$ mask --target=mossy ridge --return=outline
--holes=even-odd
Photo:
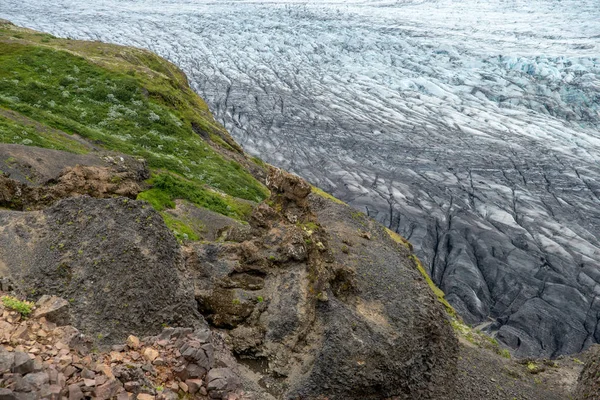
[[[237,163],[224,157],[203,139],[217,136],[229,149],[237,150],[229,142],[227,133],[212,118],[205,103],[189,88],[184,74],[173,65],[147,51],[95,42],[85,42],[57,39],[5,24],[0,25],[0,105],[46,125],[70,134],[76,133],[96,144],[108,149],[145,158],[153,171],[166,171],[180,180],[192,183],[198,192],[210,193],[211,187],[230,196],[252,201],[260,201],[268,196],[268,190]],[[203,201],[190,201],[226,215],[241,218],[246,212],[219,201],[212,193],[205,196]],[[60,148],[55,142],[45,142],[40,139],[36,145],[43,147]],[[14,139],[3,137],[3,141],[14,143]],[[64,150],[75,151],[64,144]],[[237,203],[232,200],[225,203]]]
[[[472,328],[463,322],[462,318],[458,314],[454,308],[448,302],[445,298],[445,294],[433,281],[416,255],[410,253],[409,257],[414,263],[416,267],[426,281],[428,285],[436,296],[439,302],[444,306],[449,317],[450,322],[456,334],[472,344],[481,348],[485,348],[493,351],[497,354],[505,358],[512,358],[509,350],[501,347],[497,340],[483,332]],[[399,234],[387,228],[385,230],[394,241],[412,251],[412,244]]]
[[[344,205],[348,205],[346,203],[341,200],[338,199],[332,195],[319,188],[315,186],[311,185],[312,192],[322,197],[332,201],[338,204]]]

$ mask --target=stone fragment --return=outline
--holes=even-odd
[[[48,387],[47,391],[48,395],[49,395],[50,399],[60,399],[60,396],[63,391],[63,387],[57,384],[52,384]]]
[[[147,347],[143,352],[144,357],[149,361],[151,362],[155,360],[159,355],[159,352],[156,350],[150,347]]]
[[[155,398],[155,396],[153,395],[142,393],[137,395],[137,400],[154,400]]]
[[[115,351],[111,351],[110,354],[111,363],[112,362],[121,362],[123,359],[123,354],[119,352]]]
[[[115,377],[110,366],[109,366],[105,364],[98,364],[95,369],[96,371],[97,372],[102,373],[111,379]]]
[[[79,385],[77,384],[70,384],[68,388],[68,396],[69,400],[81,400],[85,397]]]
[[[126,342],[130,349],[135,349],[139,348],[140,345],[140,341],[138,337],[131,335],[127,338],[127,340]]]
[[[214,368],[208,372],[206,379],[208,392],[211,397],[216,398],[222,397],[228,393],[236,391],[239,388],[240,384],[239,378],[228,368]]]
[[[16,400],[17,398],[13,392],[12,390],[5,388],[0,388],[0,400]]]
[[[33,314],[33,318],[44,318],[48,321],[54,323],[58,326],[70,325],[70,321],[69,304],[67,300],[54,296],[49,296],[45,295],[40,298],[36,304],[36,309]]]
[[[15,356],[13,355],[15,354],[6,350],[2,347],[0,347],[0,375],[5,372],[10,371],[12,366],[13,366]]]
[[[125,382],[124,387],[127,392],[135,393],[139,390],[140,386],[140,383],[136,381],[128,381],[130,382]]]
[[[180,389],[184,392],[188,392],[189,389],[187,384],[183,382],[179,382],[179,384],[178,385]]]
[[[96,375],[95,382],[96,386],[100,386],[107,382],[109,378],[104,375],[98,375],[97,377]]]
[[[22,375],[29,374],[27,373],[33,372],[34,368],[34,360],[30,358],[28,354],[20,351],[14,352],[14,362],[11,371],[14,373],[18,373]]]
[[[201,379],[189,379],[185,381],[185,382],[189,389],[189,393],[194,394],[198,392],[202,386],[203,383]]]
[[[30,373],[26,375],[25,375],[23,379],[35,389],[39,391],[42,387],[42,386],[49,383],[49,376],[47,373],[43,372],[39,372],[35,373]]]
[[[158,399],[165,400],[178,400],[179,398],[179,396],[177,392],[168,389],[162,392]]]
[[[81,372],[81,377],[85,379],[95,379],[96,373],[86,368],[84,368]]]
[[[83,381],[85,386],[92,388],[95,387],[95,379],[84,379]]]
[[[196,364],[191,363],[186,366],[187,376],[187,377],[192,378],[203,378],[205,375],[207,371],[206,369]]]
[[[117,400],[129,400],[130,398],[130,394],[126,392],[122,392],[117,395]]]
[[[115,379],[111,379],[102,385],[98,386],[95,391],[95,397],[99,399],[106,400],[110,399],[116,396],[118,391],[121,386],[120,382]]]

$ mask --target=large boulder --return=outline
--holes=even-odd
[[[236,241],[192,244],[186,251],[188,269],[192,276],[200,310],[211,324],[226,331],[235,354],[258,374],[261,384],[276,398],[299,399],[380,399],[396,396],[400,399],[435,398],[451,390],[456,368],[458,344],[445,312],[410,258],[409,249],[393,241],[382,227],[345,205],[295,190],[299,185],[278,181],[278,188],[293,190],[290,196],[276,192],[269,204],[258,206],[251,219],[251,235]]]
[[[0,275],[9,276],[18,291],[34,299],[42,295],[56,295],[68,300],[70,317],[61,316],[61,320],[70,320],[77,328],[107,343],[125,339],[130,334],[146,335],[158,332],[164,324],[194,326],[203,322],[196,309],[192,292],[181,275],[182,258],[178,244],[158,213],[146,203],[123,198],[99,199],[84,197],[63,199],[51,207],[41,211],[23,212],[0,210]],[[67,309],[62,305],[61,312]]]

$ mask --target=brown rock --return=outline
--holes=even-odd
[[[123,359],[123,354],[119,352],[113,351],[112,352],[111,350],[110,355],[111,362],[121,362]]]
[[[86,368],[81,371],[81,377],[85,379],[95,379],[96,373]]]
[[[179,384],[178,385],[181,390],[185,392],[188,392],[189,389],[187,384],[183,382],[179,382]]]
[[[115,379],[111,379],[102,385],[97,387],[95,391],[95,397],[105,400],[110,399],[116,396],[118,391],[121,387],[121,383]]]
[[[122,392],[117,395],[117,400],[128,400],[133,397],[130,393],[124,392]]]
[[[80,388],[78,384],[72,384],[74,385],[69,385],[69,400],[79,400],[83,399],[83,393]]]
[[[132,349],[136,349],[140,347],[140,341],[138,337],[131,335],[127,338],[126,344]]]
[[[185,382],[188,387],[189,391],[189,393],[194,394],[198,392],[202,386],[202,380],[198,379],[189,379],[185,381]]]
[[[124,384],[124,387],[127,392],[135,393],[139,391],[140,387],[140,383],[136,381],[129,381]]]
[[[107,382],[107,381],[109,378],[104,375],[98,375],[97,377],[96,375],[95,382],[96,386],[100,386]]]
[[[27,323],[23,323],[12,333],[11,338],[11,340],[16,341],[21,340],[25,340],[29,339],[29,335],[28,328],[26,324]]]
[[[98,364],[96,367],[96,371],[99,372],[103,373],[105,375],[109,378],[111,378],[111,379],[115,377],[110,366],[109,366],[105,364]]]
[[[153,395],[142,393],[144,394],[138,394],[137,396],[137,400],[154,400],[155,398],[155,396]]]
[[[69,305],[68,301],[59,297],[43,295],[36,304],[36,310],[34,311],[33,318],[45,318],[47,321],[52,322],[59,326],[69,325],[70,322]]]
[[[95,379],[84,379],[84,385],[91,388],[95,387],[96,383],[95,384]]]
[[[65,377],[69,378],[76,372],[76,368],[71,365],[68,365],[63,371]]]
[[[149,347],[145,349],[144,348],[143,354],[144,356],[147,360],[152,362],[153,361],[159,356],[159,352],[156,350],[150,347]]]

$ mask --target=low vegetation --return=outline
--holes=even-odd
[[[269,194],[268,190],[227,154],[241,151],[222,126],[215,122],[206,105],[188,86],[185,75],[170,63],[147,51],[95,42],[72,41],[34,32],[7,24],[0,24],[0,142],[28,145],[84,153],[89,150],[73,136],[79,135],[97,147],[127,154],[147,160],[152,173],[149,190],[140,194],[139,199],[146,200],[159,211],[174,207],[173,199],[185,199],[197,205],[240,220],[244,219],[251,210],[250,202],[262,202]]]
[[[19,312],[23,317],[29,316],[33,310],[34,306],[34,303],[26,301],[22,301],[14,297],[10,296],[3,296],[1,299],[2,303],[5,308],[10,310]]]

